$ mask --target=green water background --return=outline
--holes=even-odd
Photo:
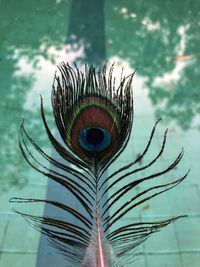
[[[161,1],[157,0],[145,1],[76,1],[56,0],[28,1],[0,0],[0,153],[0,267],[31,267],[36,266],[40,236],[22,218],[11,211],[12,205],[7,201],[14,196],[42,198],[46,196],[47,180],[34,172],[24,161],[18,148],[18,136],[19,126],[24,116],[27,129],[43,148],[51,153],[51,148],[41,124],[39,111],[40,93],[44,98],[48,121],[54,130],[50,101],[50,96],[53,77],[57,65],[61,60],[80,63],[93,63],[98,66],[107,60],[116,62],[116,76],[124,65],[125,73],[131,73],[139,63],[139,68],[134,80],[135,108],[134,129],[128,148],[116,164],[123,164],[135,158],[145,146],[154,123],[159,117],[163,117],[147,160],[159,150],[165,128],[170,128],[166,152],[158,166],[161,169],[174,159],[183,146],[185,150],[185,157],[172,178],[179,177],[190,167],[191,171],[187,180],[174,190],[143,205],[125,219],[160,219],[181,214],[187,214],[188,218],[176,223],[150,239],[141,247],[142,257],[135,262],[135,266],[172,266],[199,267],[200,257],[200,184],[199,180],[200,144],[200,65],[199,61],[200,53],[199,45],[200,41],[200,3],[196,0]],[[35,211],[42,214],[44,207],[40,206]]]

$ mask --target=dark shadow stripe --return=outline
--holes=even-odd
[[[68,33],[66,42],[71,45],[71,49],[75,51],[79,49],[82,46],[84,46],[84,58],[80,58],[80,62],[97,65],[102,65],[105,61],[106,55],[105,42],[104,19],[104,0],[100,0],[96,1],[92,0],[72,0],[71,12]],[[69,262],[68,266],[66,259],[62,254],[58,254],[56,250],[48,244],[47,238],[43,235],[41,235],[38,251],[37,262],[36,267],[53,267],[57,266],[62,267],[73,267]],[[67,203],[68,205],[72,204],[73,208],[80,209],[80,205],[77,200],[75,200],[72,194],[65,189],[61,188],[61,186],[56,185],[53,181],[49,180],[48,185],[46,199],[54,199],[59,202]],[[58,216],[62,216],[58,209],[52,209],[52,207],[46,204],[44,212],[44,216],[50,215],[51,217]]]
[[[69,24],[69,28],[67,38],[67,44],[72,44],[72,49],[76,49],[83,45],[84,46],[85,56],[82,60],[86,63],[97,65],[101,65],[105,61],[106,57],[105,39],[104,16],[104,0],[100,0],[96,1],[92,0],[86,0],[82,1],[78,0],[73,0],[72,2],[70,20]]]

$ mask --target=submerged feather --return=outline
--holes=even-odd
[[[131,195],[127,201],[127,196],[139,185],[145,182],[162,176],[174,169],[179,163],[183,156],[183,149],[178,155],[174,161],[163,170],[145,176],[141,178],[134,178],[133,174],[138,174],[152,166],[160,158],[164,151],[167,135],[167,130],[164,135],[162,145],[157,155],[147,164],[134,167],[137,163],[141,162],[149,150],[153,139],[158,121],[154,125],[145,149],[134,161],[118,169],[108,176],[104,172],[124,150],[129,140],[133,121],[133,105],[132,82],[134,73],[126,77],[122,76],[118,88],[113,77],[113,64],[108,72],[105,66],[97,72],[93,66],[85,67],[85,71],[81,72],[75,64],[75,70],[66,63],[59,64],[60,76],[55,76],[52,92],[52,106],[56,125],[62,141],[55,138],[50,129],[46,120],[42,97],[41,100],[41,113],[43,124],[49,139],[53,147],[62,158],[64,163],[52,157],[42,150],[26,131],[22,122],[20,129],[20,138],[19,143],[22,154],[28,163],[36,170],[62,186],[74,196],[82,207],[80,212],[74,207],[52,200],[13,198],[9,201],[24,203],[28,202],[45,203],[70,215],[74,220],[62,220],[58,218],[43,217],[35,216],[15,211],[20,214],[34,227],[46,235],[54,246],[65,255],[72,266],[99,267],[122,266],[133,259],[136,247],[154,233],[183,216],[178,216],[162,221],[123,224],[122,218],[136,207],[154,197],[171,189],[184,180],[188,172],[182,177],[171,182],[159,184],[157,180],[153,186]],[[31,151],[30,147],[42,156],[46,162],[51,164],[51,169],[37,159]],[[120,183],[118,190],[114,187]],[[122,225],[117,226],[120,220]],[[128,181],[129,176],[133,177]]]

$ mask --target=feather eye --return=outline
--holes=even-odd
[[[20,129],[19,145],[22,153],[27,162],[37,171],[60,185],[80,204],[81,209],[79,210],[65,202],[60,202],[50,199],[35,199],[11,198],[10,202],[27,203],[44,203],[70,216],[66,221],[59,218],[45,216],[41,217],[14,211],[20,214],[34,227],[49,238],[54,247],[64,254],[72,266],[103,267],[119,267],[133,260],[135,248],[144,241],[153,233],[157,232],[167,225],[184,216],[178,216],[163,221],[131,223],[123,224],[122,218],[128,213],[141,204],[173,188],[185,179],[189,171],[180,178],[170,182],[158,183],[158,179],[171,172],[179,163],[183,156],[183,149],[172,163],[163,170],[138,178],[134,174],[142,174],[158,161],[164,151],[167,135],[167,129],[164,135],[162,145],[156,156],[145,165],[137,165],[147,154],[151,146],[159,120],[155,123],[144,151],[131,163],[121,167],[108,176],[104,173],[114,161],[124,150],[129,140],[133,121],[133,105],[132,82],[134,73],[126,77],[122,77],[117,88],[113,74],[113,64],[108,72],[105,66],[97,72],[93,66],[85,67],[85,71],[81,72],[75,64],[75,70],[66,63],[59,64],[60,76],[55,75],[52,92],[52,106],[56,125],[62,141],[55,138],[50,129],[46,120],[42,97],[41,100],[41,117],[48,137],[53,147],[61,157],[63,161],[53,158],[44,151],[40,147],[27,132],[22,121]],[[151,186],[136,193],[132,193],[136,187],[151,180]],[[39,161],[33,150],[44,159],[44,163]],[[51,167],[47,167],[50,162]],[[131,176],[131,180],[126,178]]]
[[[99,172],[118,151],[123,149],[125,142],[128,138],[132,127],[133,111],[133,101],[131,84],[134,73],[127,77],[122,77],[118,88],[114,88],[113,69],[114,66],[112,66],[106,78],[106,67],[104,66],[103,70],[97,73],[93,65],[88,69],[86,65],[84,74],[76,67],[74,71],[69,65],[64,63],[59,66],[61,77],[56,76],[53,84],[52,99],[52,103],[54,115],[57,127],[64,142],[73,153],[78,156],[89,169],[91,169],[91,164],[95,159]]]

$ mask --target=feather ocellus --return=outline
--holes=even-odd
[[[172,222],[183,216],[174,217],[164,221],[124,223],[123,218],[136,207],[154,197],[174,187],[186,178],[187,173],[180,178],[170,182],[158,183],[157,178],[162,176],[174,169],[183,157],[183,149],[172,163],[163,170],[149,174],[141,178],[135,178],[134,174],[139,173],[154,165],[163,153],[166,141],[167,130],[164,135],[161,147],[157,154],[149,163],[138,167],[137,163],[142,161],[150,147],[158,122],[154,126],[144,151],[131,163],[121,167],[108,176],[105,172],[108,168],[123,151],[128,143],[133,123],[133,104],[132,81],[134,73],[126,77],[122,77],[117,87],[113,75],[113,64],[107,72],[106,66],[97,72],[93,66],[85,67],[85,71],[81,72],[75,64],[74,69],[66,63],[59,64],[60,75],[55,75],[52,93],[52,104],[54,117],[62,142],[54,137],[47,123],[42,98],[41,102],[41,115],[45,130],[53,147],[62,158],[64,163],[57,160],[45,153],[26,131],[23,122],[20,129],[20,147],[23,155],[29,164],[39,172],[67,189],[78,201],[82,208],[79,212],[73,207],[66,204],[51,200],[34,199],[12,198],[10,202],[26,202],[45,203],[63,211],[75,219],[76,223],[57,218],[41,217],[18,212],[38,230],[48,236],[54,246],[65,255],[72,266],[97,267],[123,266],[134,259],[134,249],[151,235]],[[139,185],[149,180],[155,181],[155,185],[134,194],[127,201],[127,195]],[[50,168],[38,161],[30,150],[30,146],[55,168]],[[121,221],[121,226],[116,224]],[[128,180],[129,175],[133,178]]]

